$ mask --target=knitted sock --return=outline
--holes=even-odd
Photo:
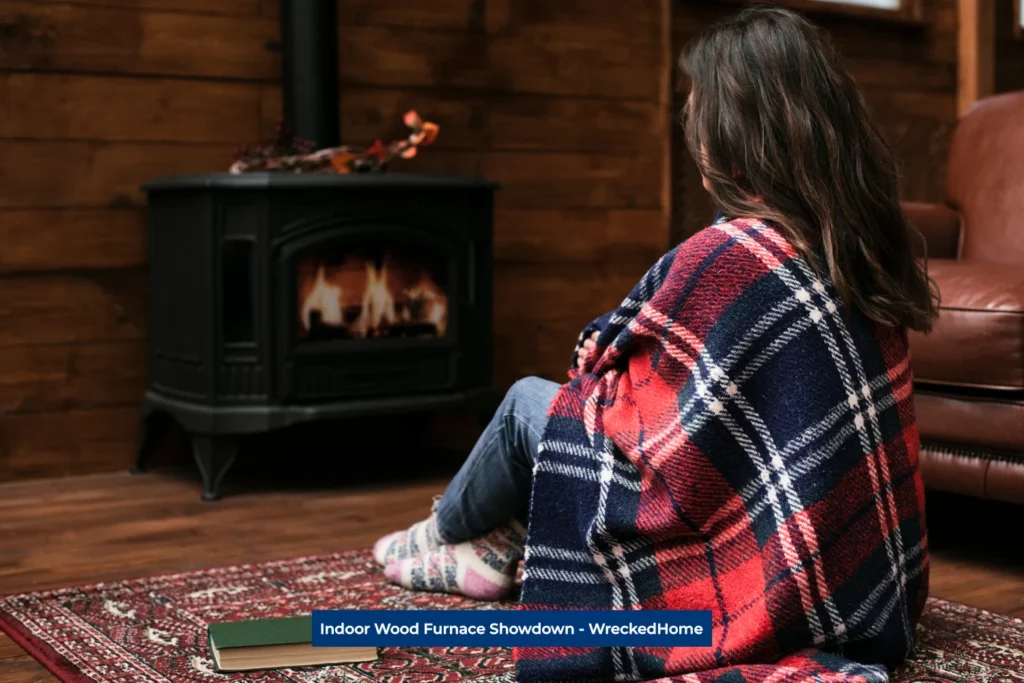
[[[410,557],[390,564],[383,571],[390,580],[412,590],[455,593],[479,600],[502,600],[513,591],[518,563],[523,557],[525,529],[514,521],[508,526],[500,527],[477,539],[457,544],[447,544],[422,555]]]
[[[426,553],[441,547],[446,542],[440,536],[437,529],[436,515],[431,514],[429,518],[416,523],[406,530],[392,533],[378,540],[373,547],[373,554],[376,560],[380,565],[385,566],[394,562]]]

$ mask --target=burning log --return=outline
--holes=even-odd
[[[307,280],[299,283],[300,311],[300,337],[311,341],[326,340],[413,337],[441,337],[447,333],[448,300],[444,290],[427,271],[394,262],[385,257],[381,259],[346,259],[341,266],[327,268],[322,261],[298,272],[307,272]],[[402,285],[414,281],[412,287]]]

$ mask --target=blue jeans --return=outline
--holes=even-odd
[[[446,542],[457,543],[478,537],[514,519],[525,522],[530,500],[533,469],[551,403],[561,385],[541,378],[531,377],[517,381],[509,390],[500,406],[463,465],[434,507],[439,533]]]

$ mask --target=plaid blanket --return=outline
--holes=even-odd
[[[841,302],[830,282],[818,278],[776,228],[757,220],[722,220],[662,257],[604,324],[595,349],[553,402],[534,474],[521,605],[523,609],[699,609],[713,612],[712,648],[522,648],[515,651],[520,681],[627,681],[660,679],[691,682],[886,681],[886,670],[913,650],[915,625],[927,595],[928,559],[906,331],[876,325]]]

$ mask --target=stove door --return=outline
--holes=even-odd
[[[282,362],[278,365],[280,398],[290,403],[454,390],[459,385],[461,370],[459,311],[461,273],[466,249],[440,235],[410,225],[320,224],[317,229],[296,231],[278,250],[277,265],[279,350]]]

